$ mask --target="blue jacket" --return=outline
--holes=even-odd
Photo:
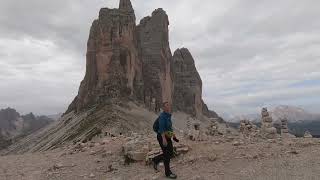
[[[161,134],[165,133],[166,132],[173,132],[172,125],[171,117],[172,115],[170,113],[162,112],[159,117],[159,128],[158,133]]]

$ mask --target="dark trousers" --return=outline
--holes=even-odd
[[[164,153],[160,155],[155,157],[153,160],[154,160],[154,162],[158,164],[159,162],[163,161],[165,168],[165,175],[168,176],[172,173],[170,169],[170,160],[173,156],[173,145],[171,139],[167,138],[167,144],[166,148],[163,144],[162,136],[159,133],[157,136],[157,139],[161,148],[163,152]]]

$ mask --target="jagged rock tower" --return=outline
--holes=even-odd
[[[210,112],[207,107],[202,98],[202,81],[200,76],[196,68],[194,60],[189,50],[185,48],[180,48],[182,49],[177,49],[174,53],[173,60],[173,64],[174,84],[174,106],[175,110],[185,112],[195,117],[198,117],[204,114],[205,115],[210,116]],[[217,115],[215,114],[211,116],[217,117]]]
[[[154,11],[151,17],[150,16],[143,18],[138,26],[139,51],[143,65],[144,91],[144,101],[146,106],[152,110],[159,111],[161,106],[161,103],[165,101],[172,103],[173,87],[172,71],[171,70],[172,56],[169,44],[169,33],[168,29],[169,23],[168,17],[165,11],[160,8]],[[155,107],[150,106],[154,101]]]
[[[69,107],[67,113],[73,110],[78,111],[110,98],[127,97],[142,94],[142,73],[141,75],[142,65],[138,55],[136,34],[135,15],[130,0],[120,0],[119,9],[102,8],[99,13],[99,18],[93,22],[90,31],[90,33],[87,45],[86,66],[86,73],[84,79],[81,83],[78,94]]]
[[[138,26],[135,25],[136,19],[130,0],[120,0],[119,9],[102,8],[99,13],[99,18],[93,22],[88,40],[86,60],[87,58],[86,73],[84,79],[81,83],[78,94],[67,110],[67,114],[72,111],[79,112],[100,103],[113,99],[123,99],[140,102],[148,109],[157,112],[160,110],[162,102],[167,101],[173,104],[174,110],[186,112],[192,116],[198,118],[203,115],[216,118],[219,116],[214,112],[209,110],[202,99],[202,82],[199,74],[196,69],[193,57],[188,49],[184,48],[176,50],[173,57],[170,49],[169,40],[169,21],[166,12],[161,8],[154,11],[151,16],[143,18]]]

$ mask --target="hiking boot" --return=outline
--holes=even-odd
[[[172,179],[177,179],[177,175],[176,175],[172,173],[168,176],[166,176],[167,178]]]
[[[153,163],[153,167],[155,171],[158,171],[158,163],[153,160],[152,159]]]

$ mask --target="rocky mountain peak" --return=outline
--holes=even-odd
[[[177,49],[174,53],[174,57],[177,57],[173,60],[176,61],[181,61],[187,64],[195,64],[194,60],[190,52],[187,48],[181,48]]]
[[[149,16],[141,20],[140,24],[137,28],[138,34],[139,50],[143,68],[142,70],[144,85],[144,102],[147,108],[154,111],[159,111],[161,106],[162,102],[167,101],[172,103],[173,87],[171,63],[172,63],[172,56],[169,44],[169,32],[168,27],[169,23],[167,14],[162,9],[158,9],[153,12],[151,17]]]
[[[122,10],[134,12],[134,10],[132,4],[130,0],[120,0],[119,5],[119,9]]]
[[[177,49],[174,53],[173,60],[174,86],[174,108],[179,111],[184,111],[189,113],[197,117],[201,116],[203,113],[204,104],[202,98],[202,81],[194,63],[194,60],[189,50],[185,48]]]

